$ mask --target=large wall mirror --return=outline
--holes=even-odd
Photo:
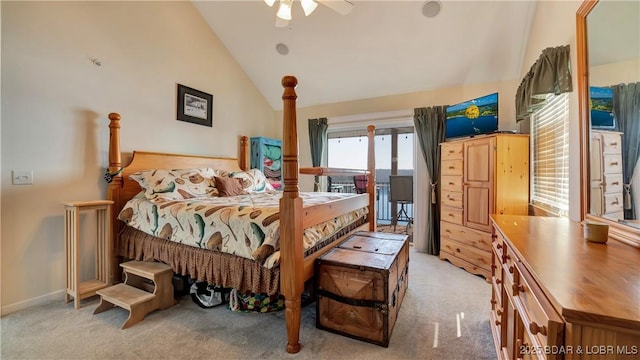
[[[612,238],[640,247],[640,60],[640,1],[587,0],[577,11],[578,92],[580,103],[582,168],[581,184],[582,188],[581,203],[584,219],[609,223]]]

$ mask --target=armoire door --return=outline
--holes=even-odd
[[[468,227],[487,232],[491,232],[491,226],[489,216],[492,212],[493,206],[493,195],[492,184],[493,180],[494,158],[493,153],[495,145],[495,138],[487,138],[468,141],[465,144],[464,175],[463,179],[465,208],[464,206],[464,225]]]

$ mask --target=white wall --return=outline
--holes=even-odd
[[[2,2],[2,68],[1,199],[2,216],[1,243],[1,301],[3,314],[50,298],[63,299],[61,290],[65,288],[65,264],[63,231],[63,201],[99,199],[105,196],[106,182],[101,178],[107,165],[108,131],[107,113],[118,112],[122,115],[122,150],[127,153],[135,149],[177,153],[237,156],[239,135],[279,137],[278,123],[272,109],[201,17],[190,2]],[[214,95],[214,125],[210,128],[176,120],[176,86],[177,82]],[[34,185],[11,185],[11,169],[32,169],[34,174]],[[91,60],[97,57],[103,65],[97,68]]]
[[[638,58],[619,62],[596,66],[591,66],[589,70],[589,81],[591,86],[608,86],[626,83],[632,83],[637,82],[640,77],[640,57]]]

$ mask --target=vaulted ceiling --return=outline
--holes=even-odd
[[[531,22],[536,8],[535,1],[440,1],[440,13],[434,17],[428,17],[423,14],[424,1],[351,1],[354,5],[350,14],[342,15],[321,4],[310,16],[305,17],[298,0],[293,3],[292,20],[289,27],[279,28],[275,26],[277,6],[268,7],[263,0],[248,1],[194,1],[196,8],[274,109],[282,109],[282,89],[280,82],[283,75],[295,75],[298,79],[298,105],[302,107],[463,85],[520,79]],[[287,46],[288,54],[282,55],[275,49],[279,43]]]

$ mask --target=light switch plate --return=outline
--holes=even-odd
[[[12,170],[12,184],[17,185],[29,185],[33,184],[33,171],[31,170]]]

